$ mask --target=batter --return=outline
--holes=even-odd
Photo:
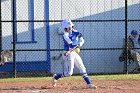
[[[81,58],[78,53],[77,54],[74,50],[77,46],[80,47],[84,44],[84,40],[82,34],[76,30],[73,29],[74,24],[70,21],[72,20],[67,19],[69,20],[63,20],[62,23],[62,27],[64,30],[63,35],[64,49],[64,53],[63,58],[66,63],[66,68],[67,68],[66,72],[65,72],[58,74],[54,74],[53,78],[52,79],[52,86],[54,86],[55,88],[57,80],[63,77],[67,77],[72,75],[73,73],[74,65],[79,69],[82,76],[87,85],[88,88],[92,88],[96,89],[97,87],[93,84],[92,83],[89,78],[87,74],[86,69]]]

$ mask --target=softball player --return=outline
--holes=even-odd
[[[140,49],[139,51],[140,45],[140,36],[137,31],[138,30],[132,30],[131,33],[132,34],[128,37],[131,42],[132,46],[131,44],[132,48],[137,48],[135,49],[131,49],[131,53],[134,58],[134,61],[139,62],[140,62]]]
[[[67,71],[60,74],[54,74],[53,78],[52,79],[52,86],[54,86],[55,88],[56,84],[56,83],[59,78],[71,76],[73,73],[74,66],[75,64],[78,69],[79,69],[82,76],[86,83],[88,88],[92,88],[96,89],[97,87],[93,84],[92,83],[89,78],[86,72],[86,69],[81,58],[78,53],[77,54],[74,50],[77,46],[80,47],[84,44],[84,40],[81,33],[76,30],[73,29],[74,24],[70,21],[72,20],[63,20],[62,22],[62,26],[64,30],[63,36],[64,48],[64,52],[63,59],[65,60],[66,64]]]

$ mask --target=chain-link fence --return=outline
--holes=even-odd
[[[79,53],[84,63],[88,73],[106,74],[109,73],[130,73],[134,70],[136,66],[135,62],[129,59],[128,52],[125,52],[125,58],[128,59],[119,61],[124,49],[126,51],[128,50],[127,46],[123,46],[127,44],[128,40],[126,39],[132,30],[137,30],[140,34],[140,9],[139,11],[140,4],[140,0],[1,0],[0,13],[1,15],[0,20],[0,46],[1,52],[5,50],[9,50],[13,51],[13,59],[8,62],[2,66],[0,68],[1,77],[10,77],[14,75],[14,77],[25,76],[43,76],[50,75],[54,73],[60,73],[65,71],[65,64],[62,57],[63,49],[63,43],[62,38],[63,30],[61,27],[61,21],[64,19],[71,19],[74,24],[74,28],[82,33],[85,40],[85,44],[81,48],[81,52]],[[79,72],[77,68],[74,69],[74,74],[78,74]],[[138,72],[137,70],[134,72]]]

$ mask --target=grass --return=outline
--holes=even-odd
[[[118,74],[116,75],[91,75],[89,76],[91,80],[140,80],[140,74],[120,74],[122,75]],[[12,78],[0,79],[0,82],[37,82],[50,81],[52,77],[31,77],[29,78]],[[82,80],[84,79],[80,76],[73,76],[69,77],[63,78],[60,80]]]
[[[98,75],[94,77],[91,77],[91,79],[96,80],[140,80],[140,74],[123,74],[119,75],[120,74],[116,75]]]

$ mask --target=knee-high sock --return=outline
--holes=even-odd
[[[92,84],[92,83],[89,78],[87,74],[88,73],[83,73],[82,75],[84,79],[87,84]]]
[[[64,77],[64,73],[60,73],[62,74],[57,74],[54,78],[57,80],[60,78]]]

